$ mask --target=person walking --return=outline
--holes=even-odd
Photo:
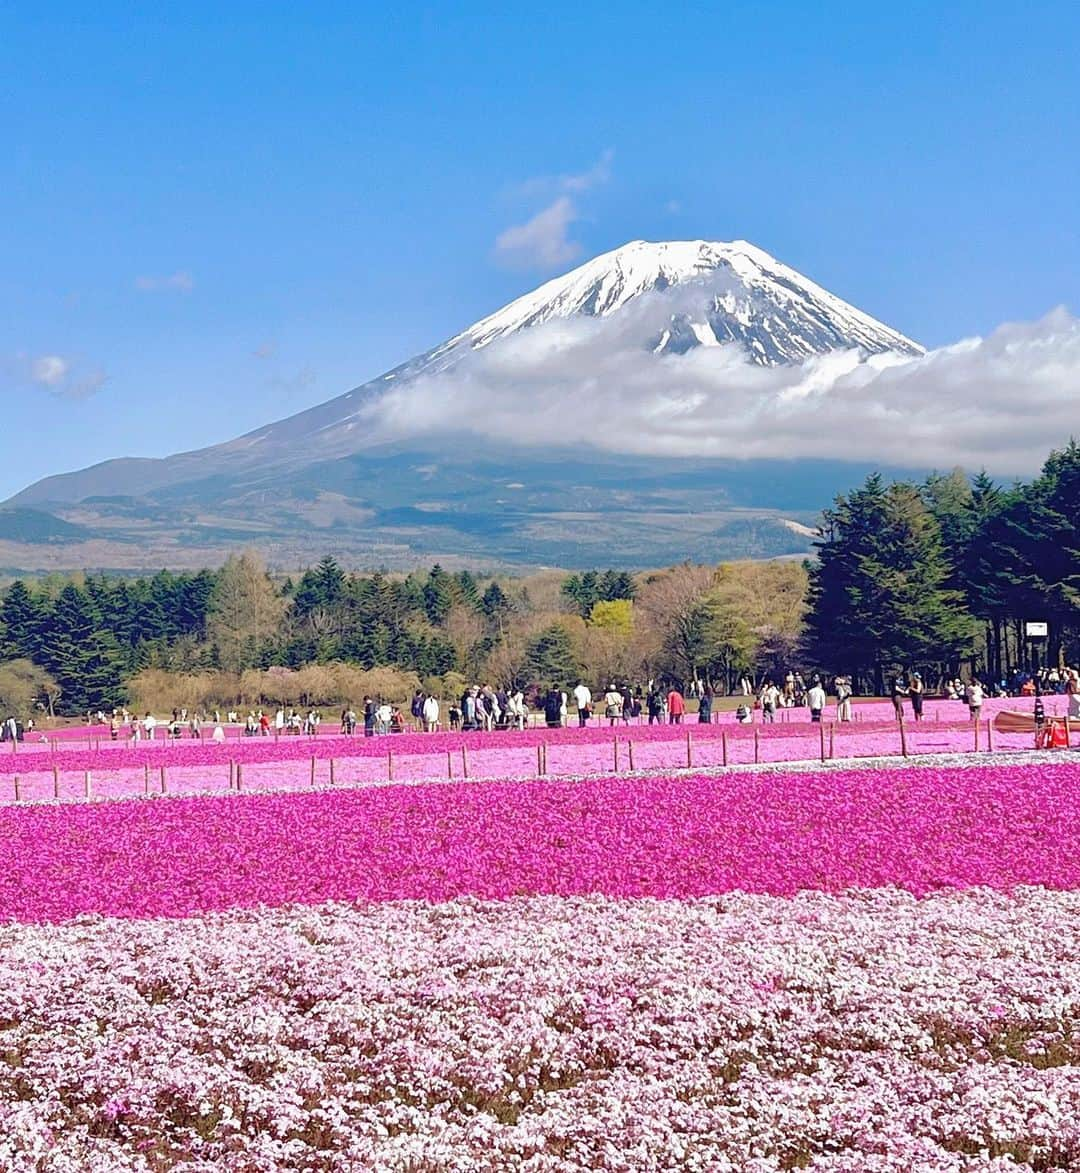
[[[668,716],[669,724],[677,725],[681,725],[685,709],[685,701],[683,696],[677,687],[673,686],[669,693],[667,698]]]
[[[762,723],[774,723],[776,710],[781,698],[780,690],[771,680],[767,680],[758,699],[761,706],[762,718]]]
[[[807,693],[807,700],[810,711],[811,721],[815,723],[820,723],[822,719],[822,714],[827,698],[819,676],[814,676],[810,688]]]

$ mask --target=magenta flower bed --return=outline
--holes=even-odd
[[[896,885],[918,894],[938,888],[1035,884],[1064,889],[1080,884],[1080,765],[891,770],[633,779],[605,778],[573,784],[551,782],[393,787],[346,791],[122,803],[8,807],[0,810],[0,919],[61,920],[90,911],[130,917],[183,915],[234,906],[339,900],[447,899],[465,894],[493,898],[530,894],[692,897],[738,889],[774,894]]]

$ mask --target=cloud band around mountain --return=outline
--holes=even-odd
[[[549,322],[474,351],[448,372],[412,380],[388,392],[364,409],[374,437],[395,441],[422,434],[463,431],[491,440],[530,446],[588,444],[604,451],[648,456],[741,459],[840,459],[906,467],[982,467],[999,476],[1029,475],[1077,430],[1076,394],[1080,383],[1080,320],[1060,307],[1036,322],[1004,324],[985,338],[968,339],[913,358],[890,353],[867,357],[856,350],[834,351],[794,365],[767,367],[752,363],[738,346],[697,347],[681,354],[643,350],[640,313],[670,312],[659,294],[634,315]]]

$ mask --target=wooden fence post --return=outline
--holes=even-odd
[[[467,746],[463,745],[462,748],[462,759],[463,777],[468,780],[469,777],[469,770]]]
[[[628,740],[627,747],[628,753],[629,769],[632,773],[635,767],[634,764],[634,749],[632,740]]]
[[[91,791],[91,776],[89,771],[84,772],[84,787],[85,797],[90,797]]]
[[[987,744],[987,749],[989,752],[993,752],[992,720],[987,718],[986,726]],[[1066,730],[1068,734],[1068,719],[1066,716]]]
[[[829,726],[829,746],[828,751],[830,760],[833,760],[835,756],[835,722]]]
[[[687,768],[690,769],[693,767],[692,739],[692,733],[690,729],[687,729],[686,734],[686,744]]]
[[[754,733],[754,758],[755,764],[760,764],[760,736],[759,731],[755,726]]]
[[[242,763],[237,761],[235,779],[237,792],[240,791],[242,784]],[[163,766],[162,771],[164,780],[164,768]]]
[[[979,735],[981,722],[977,717],[974,723],[974,752],[979,752],[979,742],[980,740]]]
[[[537,775],[542,776],[544,771],[543,768],[543,750],[542,743],[538,742],[536,747],[537,765]]]
[[[909,757],[906,736],[906,730],[905,723],[902,718],[899,722],[899,724],[901,747],[902,756],[905,758]]]
[[[332,756],[329,763],[329,770],[330,784],[335,785],[335,761]],[[237,788],[239,788],[239,767],[238,765],[237,776]]]
[[[387,781],[394,781],[393,766],[393,757],[392,750],[388,750],[387,755]]]
[[[58,766],[54,764],[53,769],[53,778],[54,798],[60,798],[59,777],[59,771]]]
[[[722,752],[722,763],[724,767],[728,767],[728,747],[726,730],[723,731],[721,736]]]
[[[310,770],[310,783],[313,788],[316,784],[316,760],[315,756],[312,756]]]
[[[20,790],[20,782],[18,774],[14,775],[14,794],[16,803],[21,801]]]
[[[614,772],[618,773],[619,765],[618,740],[617,734],[613,738],[613,766]]]
[[[447,750],[446,756],[447,760],[447,775],[448,779],[453,779],[452,754],[450,750]]]
[[[160,773],[161,793],[163,794],[167,792],[167,782],[166,767],[163,763],[160,768]]]
[[[820,756],[820,761],[825,762],[826,758],[825,727],[823,721],[819,726]]]
[[[144,763],[144,794],[149,794],[150,789],[149,776],[149,763]]]

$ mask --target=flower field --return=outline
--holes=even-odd
[[[1080,766],[1070,754],[1053,763],[851,768],[428,784],[0,806],[0,1168],[7,1170],[741,1170],[1045,1170],[1080,1167]]]

